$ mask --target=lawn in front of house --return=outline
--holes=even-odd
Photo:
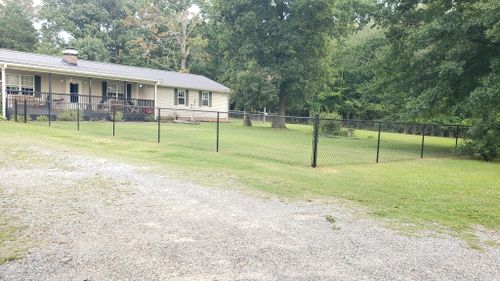
[[[222,153],[294,165],[311,166],[312,153],[313,129],[312,125],[296,124],[287,124],[287,129],[279,130],[271,128],[269,122],[254,122],[252,127],[242,126],[242,121],[235,118],[233,122],[220,122],[219,133],[219,152]],[[369,130],[354,130],[351,136],[329,137],[319,134],[317,164],[321,167],[343,164],[368,163],[375,163],[377,158],[377,144],[378,140],[377,131]],[[216,151],[217,136],[216,123],[210,122],[203,122],[198,125],[193,125],[169,123],[160,123],[160,140],[162,145],[183,147],[211,151]],[[403,134],[383,131],[380,138],[379,162],[386,162],[420,158],[422,139],[420,135]],[[156,122],[116,122],[114,130],[117,137],[140,141],[157,142],[158,125]],[[455,137],[442,137],[426,136],[424,144],[424,157],[451,156],[455,154]],[[98,136],[107,137],[112,135],[114,125],[110,122],[85,122],[81,121],[79,131]],[[76,122],[53,121],[51,127],[76,131],[77,126]],[[48,123],[31,122],[42,127],[46,127]]]
[[[14,142],[24,146],[31,143],[59,146],[127,162],[154,166],[167,174],[208,185],[223,186],[291,198],[313,199],[334,197],[348,200],[367,208],[371,214],[397,222],[409,223],[424,227],[444,226],[460,233],[469,232],[473,226],[480,225],[496,231],[500,230],[500,165],[498,161],[489,163],[461,158],[432,158],[375,164],[333,165],[313,169],[307,166],[307,155],[301,155],[307,148],[298,151],[298,147],[307,147],[311,142],[308,132],[301,129],[274,130],[269,128],[246,128],[238,124],[221,124],[220,153],[215,152],[215,134],[211,124],[199,127],[192,125],[162,125],[162,142],[157,145],[154,125],[116,123],[116,136],[112,138],[109,123],[93,124],[100,128],[81,127],[80,133],[63,125],[54,124],[53,128],[32,124],[17,124],[3,121],[0,125],[0,142]],[[413,149],[419,143],[418,136],[405,135],[393,137],[411,140],[407,146],[413,150],[402,150],[409,155],[419,154],[419,149]],[[433,145],[437,151],[450,149],[450,140],[438,138]],[[348,146],[356,141],[373,143],[373,137],[353,141],[341,149],[356,151],[356,146]],[[246,143],[251,135],[259,142]],[[402,145],[391,153],[398,153],[406,146]],[[362,152],[354,156],[344,156],[356,160]],[[426,143],[433,143],[428,137]],[[367,136],[374,132],[365,132]]]

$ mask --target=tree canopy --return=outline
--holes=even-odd
[[[21,51],[33,51],[38,41],[38,35],[32,21],[34,13],[31,5],[31,1],[21,0],[23,1],[17,1],[10,0],[6,1],[0,2],[0,48],[4,48],[13,49]]]

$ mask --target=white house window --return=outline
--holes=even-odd
[[[208,108],[209,104],[209,92],[202,92],[202,106],[207,106]]]
[[[114,98],[123,98],[124,96],[123,84],[121,83],[108,83],[107,92],[107,97]]]
[[[177,102],[178,100],[177,104],[180,105],[186,105],[186,90],[184,89],[179,89],[178,91],[177,98]]]
[[[31,75],[6,74],[6,88],[8,92],[14,94],[18,94],[20,93],[24,95],[34,95],[34,77],[35,76]]]

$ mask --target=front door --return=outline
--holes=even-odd
[[[70,102],[73,103],[78,103],[79,101],[79,84],[77,83],[71,83],[69,84],[70,96]]]

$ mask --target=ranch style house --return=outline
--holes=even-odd
[[[85,60],[78,59],[78,51],[71,49],[65,50],[61,57],[14,51],[0,48],[1,86],[3,117],[13,113],[14,105],[19,102],[28,103],[31,112],[52,117],[51,113],[64,108],[68,105],[75,104],[91,112],[108,111],[115,105],[122,104],[128,108],[135,107],[136,111],[154,114],[155,108],[167,108],[181,110],[214,111],[228,112],[230,89],[204,76],[184,73]]]

